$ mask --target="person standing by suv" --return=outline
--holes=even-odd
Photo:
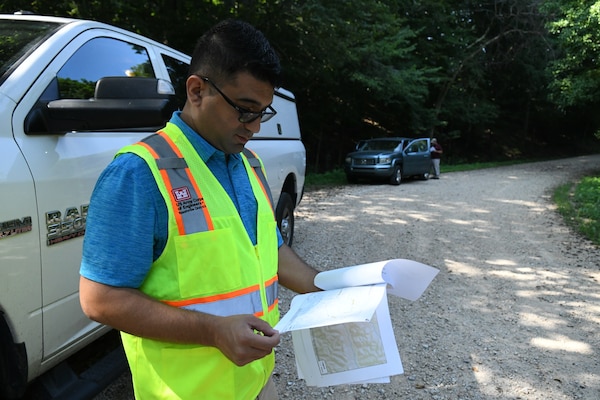
[[[241,21],[228,20],[216,25],[200,38],[193,55],[186,84],[187,99],[183,111],[175,113],[165,128],[139,143],[123,148],[99,178],[90,202],[81,268],[80,297],[83,310],[89,318],[120,330],[132,374],[135,396],[139,399],[277,399],[277,394],[270,376],[274,366],[273,348],[279,344],[280,334],[272,328],[279,320],[277,293],[279,283],[298,293],[317,291],[313,281],[317,271],[305,263],[281,238],[265,186],[251,163],[261,161],[245,153],[245,144],[276,111],[271,106],[275,87],[279,86],[280,64],[275,52],[261,32]]]
[[[440,166],[441,156],[443,152],[442,146],[438,143],[436,138],[432,138],[430,150],[431,156],[432,165],[434,173],[431,179],[439,179],[440,173]]]

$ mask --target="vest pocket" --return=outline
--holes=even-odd
[[[175,237],[178,279],[180,294],[182,299],[201,296],[207,296],[237,290],[243,287],[239,255],[237,251],[233,233],[231,229],[227,228]]]

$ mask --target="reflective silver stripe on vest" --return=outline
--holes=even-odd
[[[276,279],[275,281],[266,287],[266,296],[269,309],[270,307],[274,305],[277,300],[278,296],[278,282]]]
[[[187,163],[184,158],[179,157],[164,138],[156,133],[142,140],[156,152],[160,158],[156,159],[157,167],[167,173],[171,186],[172,191],[184,194],[180,200],[175,199],[178,206],[178,210],[183,222],[185,233],[188,234],[208,231],[209,229],[205,214],[202,209],[203,205],[203,201],[197,193],[193,184],[190,180],[186,171],[188,167]],[[176,196],[176,193],[170,193],[171,196]]]
[[[202,302],[183,306],[182,308],[186,309],[218,316],[229,316],[235,314],[250,314],[263,313],[262,304],[259,290],[257,290],[240,296],[203,303]]]
[[[212,300],[198,299],[198,303],[188,304],[180,308],[182,308],[199,312],[220,316],[229,316],[235,314],[246,314],[263,315],[262,305],[260,296],[260,292],[257,287],[257,290],[230,298],[218,298],[224,296],[218,296]],[[277,301],[278,282],[274,281],[272,284],[266,287],[267,307],[270,309]]]
[[[254,170],[266,192],[272,207],[275,211],[272,194],[266,178],[261,167],[260,161],[259,161],[254,153],[248,149],[244,147],[243,153],[246,157],[250,165]]]

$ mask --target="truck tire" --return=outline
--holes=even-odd
[[[0,399],[5,400],[19,399],[24,395],[27,382],[27,365],[24,344],[17,344],[13,343],[11,334],[8,326],[1,314],[0,317]]]
[[[402,180],[402,170],[400,165],[395,165],[392,173],[389,179],[389,183],[392,185],[400,185],[400,184]]]
[[[291,196],[287,193],[283,192],[280,197],[276,209],[276,216],[277,224],[279,228],[283,238],[284,243],[291,247],[293,239],[294,223],[294,203]]]

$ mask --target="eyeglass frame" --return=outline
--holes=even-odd
[[[238,122],[245,124],[251,123],[260,118],[260,122],[262,123],[266,122],[276,115],[277,111],[270,105],[266,107],[266,108],[259,112],[254,112],[245,108],[241,107],[237,105],[217,87],[215,83],[207,77],[198,75],[197,76],[204,81],[208,83],[222,96],[224,100],[240,114],[238,118]]]

